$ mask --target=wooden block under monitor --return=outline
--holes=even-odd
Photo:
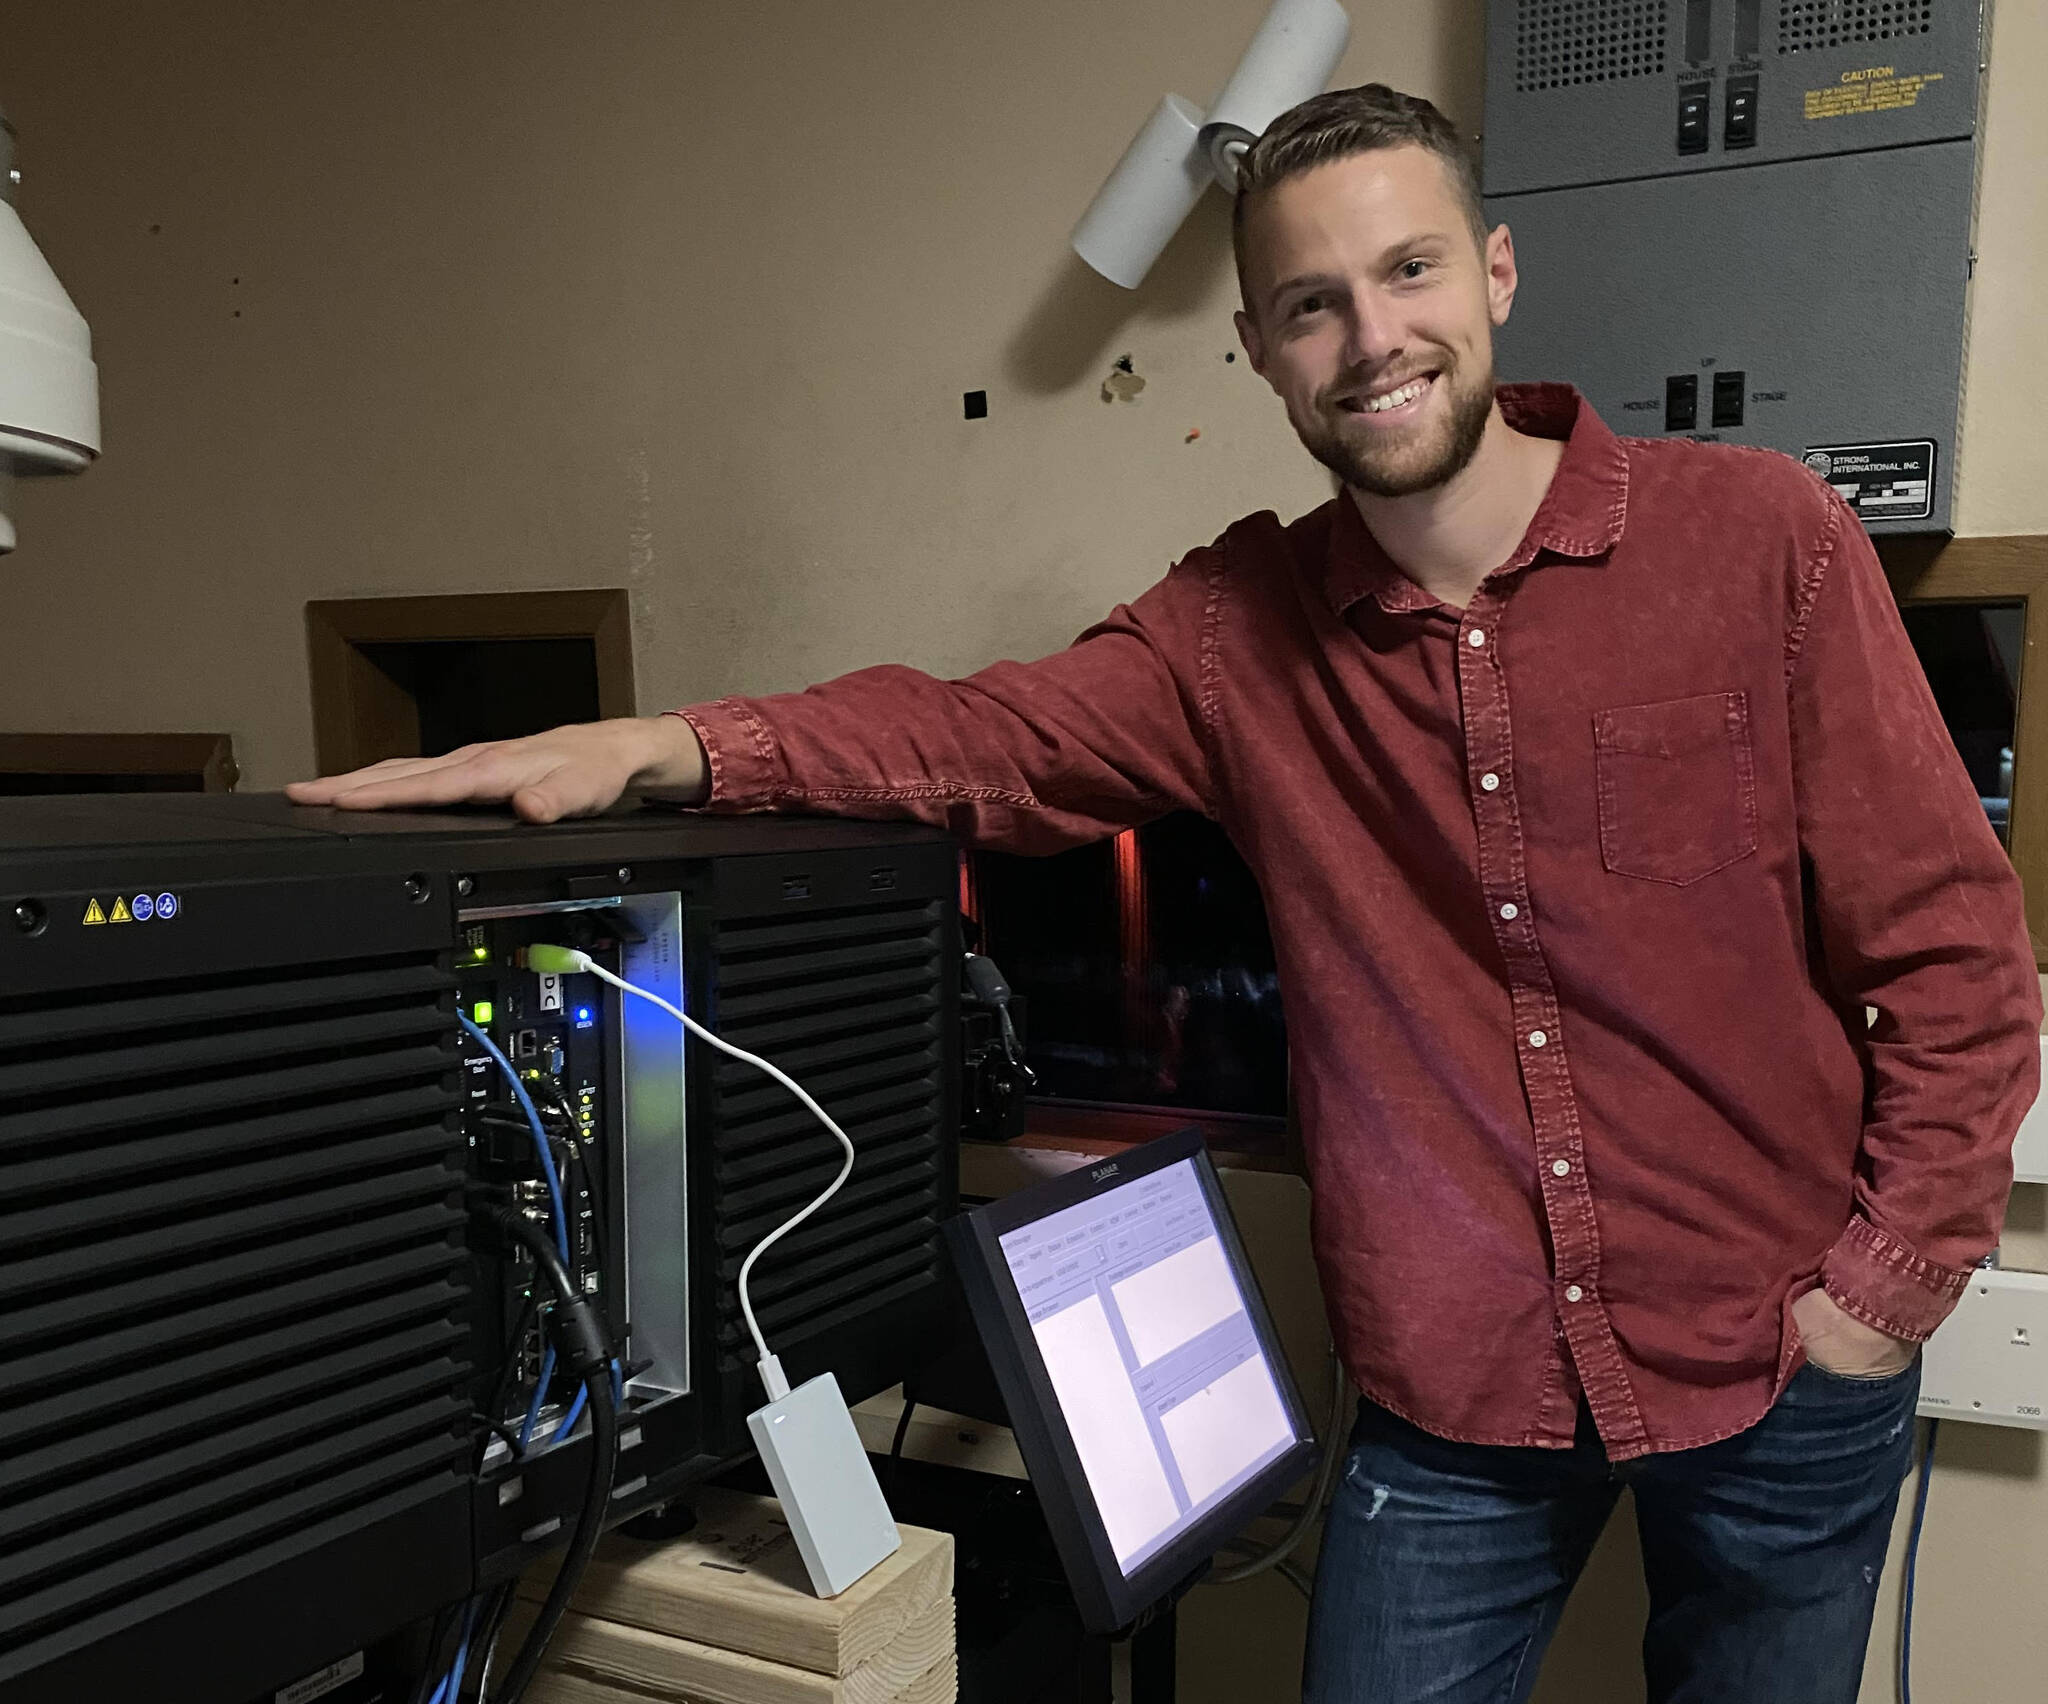
[[[525,1696],[529,1704],[649,1704],[645,1693],[620,1691],[593,1676],[574,1671],[542,1669]],[[887,1704],[955,1704],[958,1696],[956,1668],[950,1656],[917,1681],[890,1699]],[[731,1704],[723,1695],[674,1699],[664,1695],[663,1704]]]
[[[902,1526],[902,1548],[834,1599],[817,1598],[776,1501],[729,1491],[710,1491],[697,1498],[698,1526],[683,1538],[653,1543],[615,1536],[601,1544],[575,1594],[574,1609],[584,1618],[642,1631],[835,1679],[851,1676],[926,1626],[934,1606],[944,1605],[945,1648],[950,1653],[953,1540],[949,1534]],[[533,1599],[545,1594],[552,1569],[541,1568],[526,1576],[521,1594]]]
[[[566,1617],[550,1646],[548,1661],[527,1696],[532,1704],[726,1704],[953,1704],[957,1688],[952,1600],[939,1599],[903,1629],[887,1648],[842,1674],[825,1674],[639,1628],[573,1613]],[[524,1634],[523,1615],[507,1629],[508,1639]]]

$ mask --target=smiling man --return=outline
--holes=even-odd
[[[1947,1313],[2001,1225],[2013,1132],[2035,1089],[2040,1001],[2016,883],[1934,708],[1865,534],[1832,492],[1787,457],[1716,444],[1618,439],[1565,385],[1494,386],[1491,343],[1517,288],[1510,232],[1486,229],[1470,160],[1429,104],[1372,85],[1322,96],[1283,116],[1246,157],[1236,215],[1244,347],[1341,491],[1297,522],[1252,515],[1056,656],[946,683],[904,668],[869,669],[800,693],[582,727],[297,786],[299,800],[367,808],[506,798],[533,821],[602,808],[632,785],[677,786],[715,808],[921,817],[982,845],[1047,852],[1187,808],[1219,820],[1261,880],[1280,960],[1326,1303],[1363,1406],[1321,1548],[1305,1685],[1310,1704],[1469,1704],[1526,1698],[1566,1596],[1623,1486],[1633,1486],[1651,1602],[1644,1659],[1653,1700],[1848,1704],[1856,1695],[1889,1528],[1911,1447],[1919,1343]]]

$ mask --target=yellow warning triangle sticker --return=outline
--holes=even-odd
[[[89,900],[83,920],[83,925],[101,925],[107,923],[107,917],[96,897]]]
[[[117,897],[112,911],[108,920],[113,923],[121,923],[134,921],[125,899]]]

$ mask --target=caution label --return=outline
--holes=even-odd
[[[1936,444],[1931,440],[1809,448],[1801,459],[1830,486],[1866,521],[1926,519],[1931,516],[1935,474]]]
[[[89,900],[82,922],[85,926],[104,925],[108,920],[106,914],[96,897]]]
[[[1843,72],[1836,84],[1803,92],[1803,116],[1807,121],[1899,110],[1915,106],[1923,88],[1945,79],[1941,72],[1899,75],[1893,66],[1878,66]]]
[[[135,920],[127,902],[124,898],[117,897],[108,918],[109,922],[117,924],[131,922]]]

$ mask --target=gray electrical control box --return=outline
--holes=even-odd
[[[1805,458],[1875,532],[1948,529],[1966,328],[1983,24],[1981,0],[1489,0],[1484,184],[1490,220],[1511,227],[1522,281],[1497,351],[1501,377],[1570,379],[1618,431],[1766,445]]]

